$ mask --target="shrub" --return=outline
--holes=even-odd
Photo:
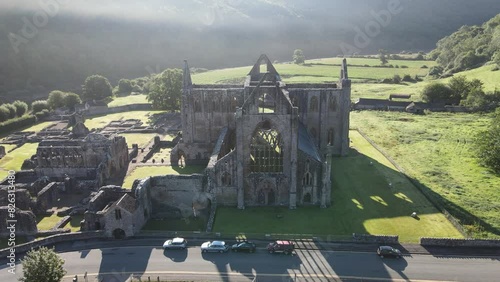
[[[5,105],[1,105],[0,108],[0,122],[2,122],[8,120],[10,115],[10,111]]]
[[[49,106],[46,100],[38,100],[33,102],[32,102],[31,106],[33,114],[41,111],[45,109],[49,110]]]
[[[402,81],[407,82],[412,82],[416,81],[410,76],[411,75],[405,74],[402,79]]]
[[[9,119],[15,118],[17,115],[16,107],[11,104],[4,104],[4,105],[9,111]]]
[[[79,95],[75,93],[70,92],[65,94],[63,98],[63,102],[64,106],[69,107],[67,108],[73,109],[75,105],[79,104],[82,102]]]
[[[18,117],[20,117],[24,115],[28,110],[28,106],[25,102],[18,100],[16,100],[13,104],[13,105],[16,109],[16,113]]]
[[[401,78],[400,76],[396,74],[395,76],[394,74],[392,81],[397,84],[401,83]]]
[[[432,83],[425,86],[421,94],[422,100],[426,101],[427,102],[444,102],[449,101],[453,94],[453,92],[450,87],[442,83],[439,83],[435,82],[437,83]]]
[[[112,91],[112,87],[107,78],[100,75],[93,75],[88,77],[85,81],[83,88],[83,97],[87,100],[100,100],[113,95]]]
[[[426,65],[422,65],[421,68],[423,69],[427,69],[429,67]]]
[[[4,133],[9,131],[18,130],[19,128],[34,125],[36,122],[36,117],[31,115],[24,115],[24,116],[14,119],[9,120],[0,124],[0,132]]]
[[[50,92],[48,97],[47,102],[50,108],[52,109],[56,109],[64,106],[64,98],[66,94],[64,92],[57,90],[55,90]]]
[[[36,116],[37,121],[40,121],[49,116],[50,113],[48,109],[44,109],[40,111],[35,113],[35,118]]]
[[[406,69],[409,67],[405,65],[402,65],[401,68]]]
[[[133,85],[132,82],[128,79],[120,79],[118,83],[118,93],[123,94],[130,94],[130,91],[131,93],[133,89]]]

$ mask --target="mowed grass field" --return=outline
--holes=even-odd
[[[362,130],[395,160],[406,172],[410,176],[435,193],[435,197],[445,203],[447,209],[460,219],[467,229],[476,237],[497,237],[500,233],[500,194],[498,190],[500,186],[500,177],[493,174],[487,169],[481,166],[475,156],[474,147],[476,135],[479,131],[486,129],[491,120],[491,116],[487,114],[432,113],[423,116],[404,113],[363,111],[351,113],[351,127],[358,128]]]
[[[5,155],[0,161],[0,180],[4,179],[8,175],[8,171],[11,170],[17,171],[21,170],[21,167],[25,159],[29,159],[33,155],[35,154],[39,143],[27,143],[20,147]]]
[[[408,74],[412,76],[418,75],[425,76],[429,70],[421,66],[431,67],[437,63],[429,61],[390,60],[389,64],[399,67],[389,68],[380,66],[380,60],[376,59],[354,58],[348,58],[349,77],[354,81],[377,81],[386,78],[391,78],[396,74],[401,76]],[[307,60],[305,64],[299,65],[288,63],[284,63],[273,64],[285,83],[296,83],[305,82],[312,83],[335,82],[339,80],[340,66],[342,62],[342,58],[329,58],[323,59]],[[193,75],[192,77],[194,84],[242,83],[252,66],[223,69],[210,71]]]
[[[134,104],[138,104],[149,103],[147,100],[147,95],[143,94],[140,94],[136,95],[132,95],[120,97],[115,97],[108,105],[108,107],[115,107],[129,105]]]
[[[374,148],[356,131],[351,131],[352,148],[348,157],[340,158],[333,158],[332,187],[332,206],[325,209],[317,207],[300,207],[295,210],[290,210],[286,207],[279,208],[273,207],[247,208],[241,211],[235,208],[219,207],[217,212],[214,228],[214,232],[239,233],[311,234],[319,235],[349,236],[353,233],[395,235],[399,235],[400,241],[416,243],[423,236],[438,237],[463,237],[458,231],[417,189],[404,175],[398,172],[384,156]],[[419,215],[419,219],[415,219],[410,216],[415,210]]]
[[[123,133],[118,135],[125,137],[128,147],[131,148],[133,144],[137,144],[139,148],[145,148],[146,145],[158,134],[152,133]]]

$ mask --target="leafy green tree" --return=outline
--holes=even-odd
[[[495,113],[494,117],[488,129],[478,134],[476,141],[478,153],[478,158],[484,166],[491,168],[495,173],[500,174],[500,108],[498,108]]]
[[[67,273],[63,267],[64,261],[53,249],[49,249],[45,247],[41,247],[38,249],[34,249],[28,252],[26,256],[22,259],[23,273],[23,277],[18,280],[23,282],[60,282]]]
[[[389,61],[388,60],[388,56],[389,54],[387,50],[383,49],[379,49],[379,58],[381,62],[382,65],[386,65]]]
[[[79,104],[82,102],[79,95],[75,93],[69,92],[64,94],[63,100],[64,106],[69,107],[67,108],[73,109],[75,105]]]
[[[453,92],[450,87],[442,83],[435,82],[429,84],[425,86],[421,94],[422,99],[427,102],[445,102],[450,101],[451,98],[453,94]]]
[[[180,110],[180,102],[182,94],[182,71],[179,69],[168,69],[159,74],[155,76],[149,88],[149,92],[147,98],[152,104],[155,109],[170,110]]]
[[[50,92],[48,97],[47,102],[50,108],[52,109],[56,109],[64,106],[64,96],[67,95],[63,92],[59,90],[55,90]]]
[[[294,51],[293,58],[293,62],[296,64],[303,64],[305,61],[305,56],[302,49],[297,49]]]
[[[31,106],[33,114],[41,111],[45,109],[49,110],[49,106],[46,100],[38,100],[33,102],[32,102]]]
[[[83,95],[84,99],[89,100],[100,100],[113,95],[112,91],[112,87],[107,78],[100,75],[94,75],[87,77],[83,86]]]
[[[496,63],[497,66],[500,67],[500,51],[497,51],[492,58],[492,60],[495,64]]]
[[[13,104],[13,105],[16,109],[17,116],[21,117],[22,116],[28,111],[28,106],[25,102],[18,100],[16,100]]]
[[[9,109],[4,105],[1,105],[0,108],[0,122],[1,122],[5,121],[9,119],[10,113]]]
[[[453,93],[452,99],[459,100],[466,100],[469,94],[474,91],[478,91],[483,92],[483,82],[478,79],[467,80],[467,77],[460,75],[462,76],[455,76],[451,78],[448,85],[452,89]]]
[[[17,115],[16,107],[11,104],[4,104],[4,105],[9,111],[9,119],[15,118]]]
[[[461,105],[465,106],[475,111],[482,110],[486,110],[489,104],[489,102],[487,96],[482,89],[474,88],[469,94],[468,92],[467,98],[461,101]]]
[[[133,90],[133,85],[131,81],[132,80],[126,79],[120,79],[118,85],[118,92],[122,94],[130,94]]]

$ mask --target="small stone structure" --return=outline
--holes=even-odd
[[[147,220],[147,216],[141,202],[137,201],[128,190],[122,188],[117,186],[103,186],[99,191],[90,201],[88,209],[84,215],[84,219],[81,223],[81,231],[100,230],[104,230],[107,237],[112,237],[120,239],[132,236],[141,229]]]
[[[4,146],[0,146],[0,159],[4,157],[6,155],[6,151]]]
[[[32,211],[22,210],[15,208],[15,220],[18,220],[15,224],[15,234],[18,236],[32,236],[38,233],[36,217]],[[8,206],[0,206],[0,237],[7,237],[10,235],[8,227],[10,226],[9,220],[11,220],[9,208]]]

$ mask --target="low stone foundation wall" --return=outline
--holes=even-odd
[[[103,231],[90,231],[86,232],[77,232],[73,233],[59,234],[47,237],[39,240],[26,243],[15,246],[16,254],[24,253],[34,248],[37,248],[43,246],[50,245],[61,242],[68,241],[86,240],[93,239],[98,239],[105,238]],[[0,250],[0,259],[6,258],[10,253],[10,248],[7,248]]]
[[[367,243],[371,243],[392,244],[397,244],[399,243],[398,239],[398,235],[377,235],[359,234],[353,233],[352,238],[354,242]]]
[[[472,239],[464,239],[442,238],[434,238],[422,237],[420,240],[420,245],[425,246],[431,246],[454,247],[493,247],[500,248],[500,240],[496,240],[490,239],[492,240]]]
[[[51,229],[58,229],[62,228],[68,223],[71,221],[71,216],[66,216],[64,217],[60,220],[60,221],[56,223],[54,227]]]

